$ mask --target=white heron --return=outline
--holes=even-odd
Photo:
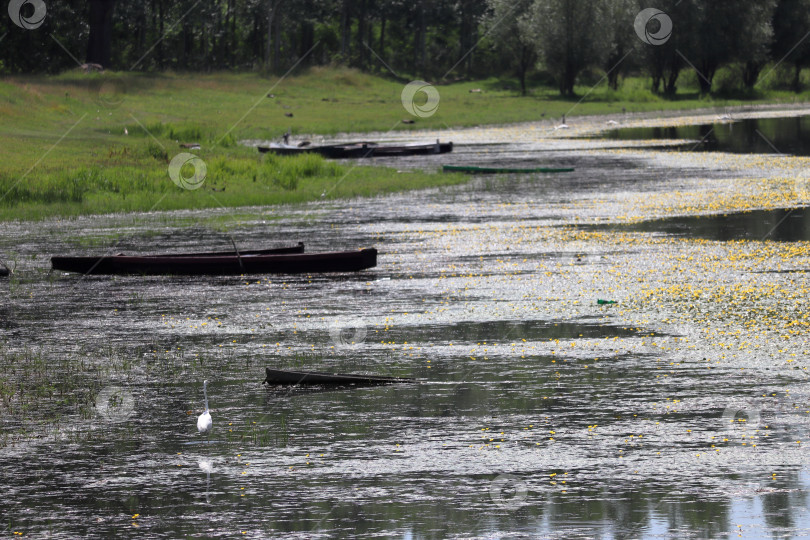
[[[208,460],[202,460],[198,462],[199,467],[202,471],[206,472],[206,502],[210,502],[209,492],[210,490],[210,476],[213,471],[213,463]]]
[[[207,380],[204,380],[204,389],[205,409],[202,414],[198,416],[197,422],[197,426],[199,433],[204,435],[209,433],[212,427],[212,419],[209,411],[207,395]]]
[[[561,124],[554,127],[555,131],[559,129],[569,129],[569,127],[566,122],[566,116],[567,115],[563,114],[561,120]]]

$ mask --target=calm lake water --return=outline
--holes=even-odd
[[[769,118],[726,120],[706,124],[671,127],[654,127],[614,129],[605,133],[605,138],[617,140],[654,139],[685,139],[692,141],[679,147],[683,150],[696,151],[772,154],[789,154],[803,156],[810,156],[810,116],[796,116],[787,118]]]
[[[607,229],[656,233],[662,233],[673,237],[702,238],[719,241],[742,240],[769,240],[787,242],[810,241],[810,211],[805,207],[794,208],[770,210],[755,210],[744,212],[696,216],[678,216],[662,219],[658,219],[623,225],[593,226],[592,230],[603,230]]]
[[[1,283],[0,325],[3,365],[0,380],[50,398],[5,403],[2,419],[0,526],[5,536],[19,530],[29,537],[298,538],[614,538],[803,537],[809,532],[807,448],[810,390],[801,358],[807,347],[803,336],[784,338],[782,325],[757,316],[741,331],[724,318],[729,310],[780,312],[803,298],[782,300],[776,292],[810,287],[803,272],[785,273],[779,263],[742,255],[806,244],[804,212],[786,218],[796,226],[756,244],[787,211],[761,216],[676,219],[627,227],[618,221],[631,195],[651,196],[721,172],[675,169],[634,156],[558,151],[535,156],[507,147],[507,163],[577,164],[569,175],[474,178],[465,186],[371,199],[282,207],[82,218],[29,224],[2,224],[0,251],[17,266],[16,278]],[[243,249],[305,241],[308,251],[376,246],[380,251],[378,268],[351,275],[199,277],[85,277],[48,272],[50,254],[229,249],[231,236]],[[261,386],[265,365],[415,377],[415,384],[325,391],[286,390]],[[772,293],[730,305],[692,291],[722,286],[746,292],[763,286]],[[214,426],[210,439],[196,434],[205,378]],[[493,161],[473,147],[459,146],[456,159]],[[401,168],[425,164],[404,159]]]

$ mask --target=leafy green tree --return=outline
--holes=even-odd
[[[662,0],[656,4],[658,8],[671,22],[671,32],[665,40],[663,35],[660,41],[646,43],[638,36],[641,55],[652,80],[651,91],[673,97],[677,91],[677,82],[682,71],[687,65],[683,52],[693,38],[693,33],[697,23],[697,15],[693,3],[689,0]],[[661,21],[657,21],[657,27],[649,29],[654,33],[659,33]]]
[[[468,75],[472,74],[474,61],[477,55],[477,46],[479,42],[479,20],[481,20],[489,6],[489,2],[481,2],[477,0],[459,0],[458,10],[459,24],[459,32],[458,41],[459,47],[458,56],[461,60],[462,64],[461,69]]]
[[[301,65],[339,62],[366,70],[387,71],[386,64],[403,77],[456,77],[474,74],[515,74],[525,95],[528,91],[527,76],[539,61],[555,78],[562,95],[573,95],[576,78],[585,68],[600,67],[605,70],[610,88],[617,88],[622,71],[638,65],[650,72],[653,91],[675,95],[680,72],[694,68],[703,93],[710,92],[715,74],[723,65],[740,65],[743,85],[753,88],[766,64],[793,66],[793,87],[799,91],[801,70],[810,65],[810,0],[657,0],[653,3],[672,21],[672,33],[653,43],[637,36],[633,24],[639,12],[651,4],[644,0],[195,0],[116,2],[112,0],[48,0],[46,17],[40,28],[26,29],[11,17],[0,17],[0,64],[4,73],[53,72],[76,68],[75,57],[120,70],[161,70],[271,69],[282,73],[300,60]]]
[[[777,65],[786,62],[792,64],[794,71],[793,88],[795,92],[801,91],[800,75],[801,69],[810,64],[810,0],[779,0],[775,9],[773,19],[774,38],[772,50],[772,58]]]
[[[489,12],[484,23],[486,30],[492,41],[506,63],[506,67],[514,72],[520,82],[521,92],[524,97],[527,93],[526,77],[528,72],[536,63],[538,58],[535,31],[532,27],[533,21],[530,14],[531,0],[488,0]]]
[[[111,67],[111,44],[113,23],[112,22],[115,0],[91,0],[89,3],[89,35],[86,58],[87,63],[93,63],[101,65],[105,67]]]
[[[711,90],[713,79],[718,69],[722,66],[738,59],[744,63],[744,76],[748,85],[753,86],[766,59],[772,37],[771,21],[774,5],[772,0],[760,0],[754,3],[747,0],[725,0],[721,2],[692,0],[689,6],[696,17],[693,28],[690,28],[691,39],[683,45],[684,54],[698,75],[701,93],[708,94]]]
[[[620,74],[626,69],[628,56],[639,43],[633,29],[632,24],[638,11],[636,0],[604,0],[601,27],[607,34],[607,53],[604,57],[603,67],[606,73],[609,87],[616,91]]]
[[[524,23],[534,29],[534,40],[549,72],[556,78],[561,95],[573,96],[576,78],[587,66],[602,64],[607,47],[605,31],[600,27],[604,14],[604,3],[585,0],[536,0],[529,12],[530,16]]]
[[[743,30],[735,34],[735,45],[736,57],[743,65],[743,83],[749,89],[753,89],[763,68],[769,60],[774,37],[772,20],[776,6],[776,0],[760,0],[756,2],[752,2],[749,8]]]
[[[4,72],[15,73],[48,72],[53,73],[78,67],[72,56],[78,59],[82,58],[87,49],[89,31],[88,26],[88,3],[80,0],[66,0],[61,2],[48,2],[46,15],[39,26],[27,29],[13,22],[8,10],[9,2],[2,2],[0,13],[0,53]],[[34,15],[28,12],[31,6],[21,6],[23,15]]]

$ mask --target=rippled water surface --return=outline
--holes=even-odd
[[[574,174],[482,177],[456,188],[303,206],[98,217],[2,226],[0,248],[17,274],[1,283],[0,326],[3,361],[0,454],[2,535],[18,531],[33,537],[301,537],[485,538],[802,537],[810,530],[806,444],[810,406],[805,359],[807,236],[760,238],[759,220],[734,222],[755,235],[689,234],[651,225],[628,228],[622,218],[639,211],[635,201],[678,192],[701,194],[706,184],[732,176],[731,166],[667,161],[666,153],[560,150],[536,152],[527,147],[504,145],[501,163],[575,165]],[[48,272],[50,254],[228,249],[232,238],[243,249],[305,241],[308,251],[378,247],[379,267],[352,275],[198,277],[79,276]],[[412,384],[368,388],[291,390],[261,386],[265,366],[414,377]],[[497,162],[497,156],[462,141],[452,155],[426,163]],[[209,438],[196,433],[196,416],[202,412],[205,378],[214,428]],[[427,166],[422,157],[392,162],[396,167]],[[724,221],[715,217],[700,230],[720,230]]]

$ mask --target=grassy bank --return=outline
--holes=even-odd
[[[397,172],[384,168],[335,164],[316,157],[277,158],[260,156],[252,149],[239,146],[235,141],[247,138],[277,139],[283,132],[330,134],[348,131],[393,131],[529,121],[569,115],[680,109],[796,100],[805,97],[771,90],[750,101],[701,99],[697,94],[683,93],[678,100],[667,101],[649,92],[643,79],[629,79],[615,92],[600,86],[580,89],[583,100],[560,100],[552,88],[537,88],[530,97],[519,97],[510,81],[490,80],[437,85],[441,97],[436,113],[426,118],[413,118],[400,103],[403,83],[342,69],[318,69],[280,80],[255,74],[117,74],[89,75],[73,72],[54,77],[14,77],[0,80],[0,148],[4,149],[0,177],[0,219],[28,219],[107,212],[272,204],[350,197],[463,182],[462,176]],[[170,181],[166,168],[182,142],[200,142],[203,149],[194,151],[209,167],[204,185],[196,191],[183,190]],[[405,118],[416,120],[415,124],[402,124]]]
[[[354,167],[332,163],[318,156],[306,155],[289,157],[257,156],[255,150],[214,148],[193,151],[206,162],[207,172],[202,188],[191,190],[180,189],[167,175],[167,159],[148,145],[137,144],[115,146],[98,153],[95,163],[60,168],[46,167],[36,175],[33,171],[22,183],[14,176],[0,174],[0,193],[8,194],[0,204],[0,219],[16,219],[33,220],[51,216],[68,216],[122,212],[268,205],[365,196],[397,191],[460,183],[467,180],[461,175],[448,175],[413,172],[398,173],[382,167]],[[193,176],[193,169],[188,172],[183,168],[184,177]]]

